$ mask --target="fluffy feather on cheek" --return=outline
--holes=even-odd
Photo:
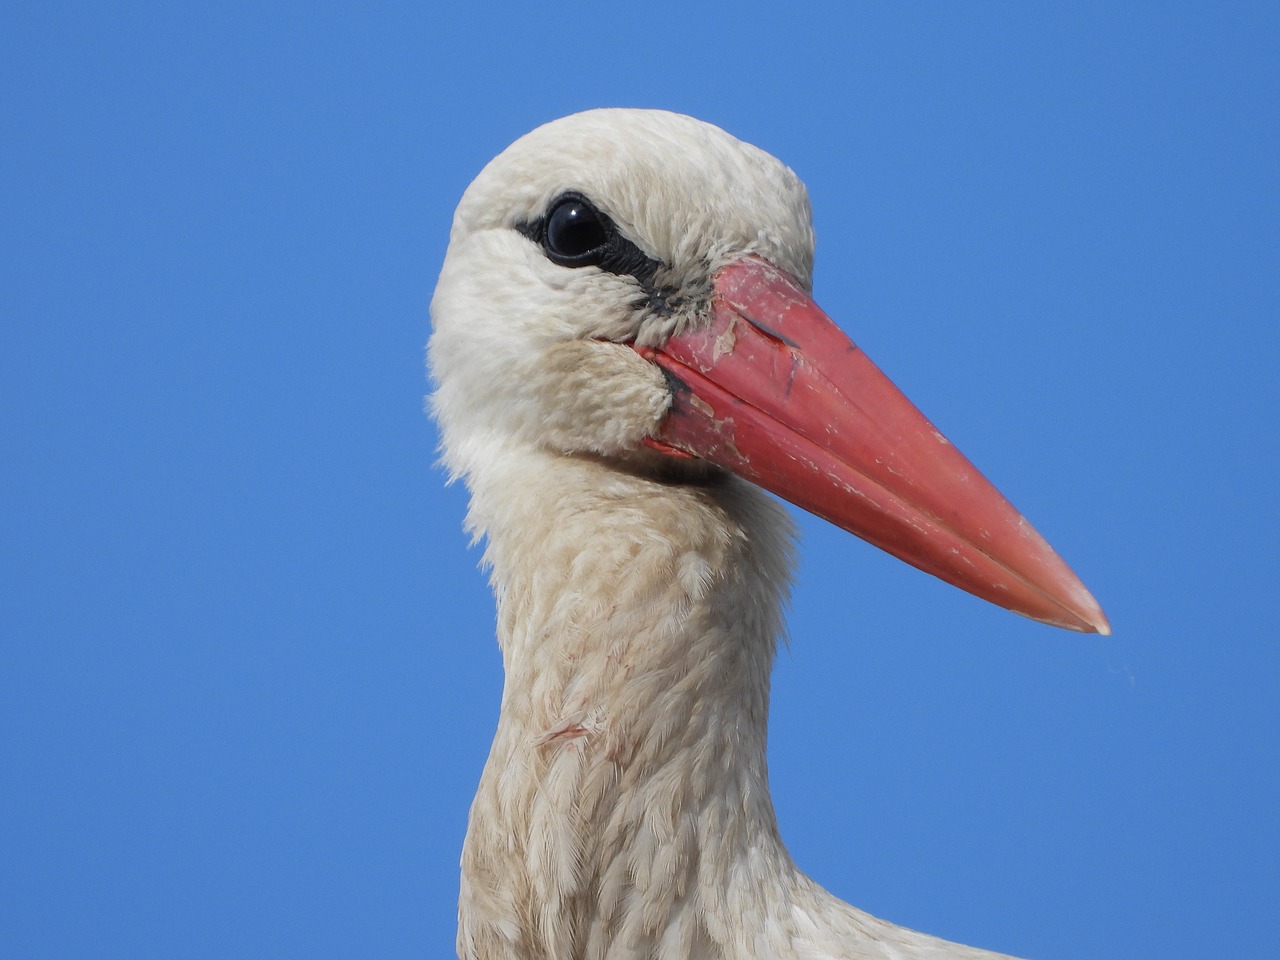
[[[670,406],[671,398],[661,371],[625,345],[593,340],[574,340],[556,344],[545,351],[526,388],[538,414],[537,437],[546,446],[566,452],[587,452],[612,456],[636,449],[641,440],[655,431]]]

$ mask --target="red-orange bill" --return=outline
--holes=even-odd
[[[675,386],[674,402],[653,445],[684,451],[721,466],[826,519],[911,564],[980,597],[1034,619],[1078,631],[1111,632],[1105,615],[1084,585],[1024,518],[879,370],[789,276],[761,259],[748,257],[720,269],[714,279],[712,323],[639,351],[664,369]]]

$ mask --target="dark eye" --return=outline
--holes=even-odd
[[[547,218],[543,243],[548,254],[556,261],[567,266],[581,266],[599,262],[605,255],[609,237],[606,221],[594,208],[581,199],[570,197],[562,200],[553,208]]]
[[[591,202],[576,192],[565,192],[550,202],[548,213],[535,219],[514,222],[512,226],[518,233],[541,247],[549,260],[563,267],[574,268],[593,266],[612,274],[632,277],[644,285],[649,285],[663,264],[640,249],[636,243],[624,235],[606,215],[598,210]]]

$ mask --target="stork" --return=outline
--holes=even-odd
[[[806,188],[782,162],[711,125],[663,111],[608,109],[581,113],[547,124],[520,139],[485,167],[459,202],[433,303],[429,363],[444,465],[470,489],[467,530],[485,545],[505,674],[498,726],[471,811],[462,857],[457,952],[463,960],[817,960],[997,957],[875,919],[831,895],[796,868],[781,840],[768,786],[766,740],[770,676],[790,574],[793,532],[787,513],[763,488],[966,590],[1031,618],[1080,631],[1110,632],[1098,603],[1044,540],[815,305],[810,296],[814,239]]]

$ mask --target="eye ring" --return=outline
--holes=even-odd
[[[557,200],[545,218],[541,239],[543,248],[551,260],[563,266],[576,267],[600,264],[607,256],[614,233],[613,224],[589,202],[577,195],[566,195]]]
[[[539,246],[550,261],[560,266],[571,268],[594,266],[606,272],[634,279],[654,295],[651,289],[655,275],[666,265],[645,252],[619,229],[616,224],[593,203],[577,191],[567,191],[556,196],[548,205],[546,213],[532,220],[518,220],[512,225],[518,233]]]

